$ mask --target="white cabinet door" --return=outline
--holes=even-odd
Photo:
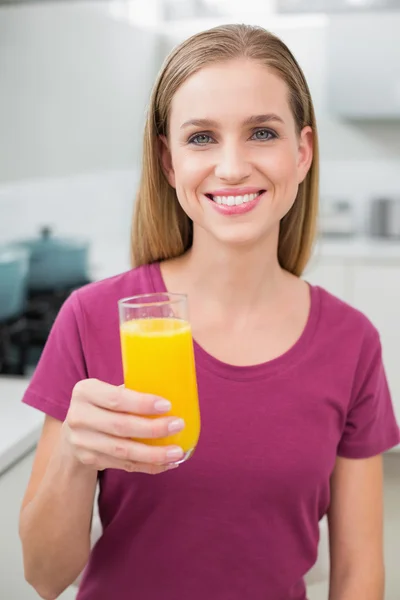
[[[315,255],[312,259],[306,269],[303,278],[311,284],[320,286],[341,299],[350,302],[350,290],[347,289],[346,282],[346,269],[344,261],[340,259],[330,259]]]
[[[400,25],[400,14],[392,12],[364,12],[357,11],[353,14],[335,15],[335,18],[329,19],[329,25],[327,29],[327,91],[330,113],[353,119],[363,119],[398,118],[400,114],[400,101],[399,86],[400,70],[399,66],[400,56],[400,46],[398,42],[398,33]],[[368,69],[362,66],[368,64]]]
[[[370,319],[380,332],[383,350],[384,361],[397,417],[400,423],[400,358],[399,354],[400,342],[400,265],[375,264],[377,265],[358,264],[354,266],[353,292],[354,291],[353,305],[360,310]]]

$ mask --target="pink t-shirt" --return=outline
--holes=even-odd
[[[193,458],[175,470],[154,476],[110,469],[99,474],[101,490],[98,507],[105,532],[94,548],[78,596],[78,600],[160,600],[244,600],[305,600],[306,592],[303,577],[316,561],[319,531],[318,522],[327,511],[330,501],[329,480],[337,457],[364,458],[379,454],[400,442],[382,362],[379,335],[366,317],[319,287],[311,286],[311,313],[301,337],[289,351],[268,363],[246,367],[231,366],[213,358],[194,342],[202,423],[200,440]],[[74,384],[85,377],[96,378],[115,385],[123,383],[120,348],[117,299],[141,293],[166,290],[157,262],[74,291],[61,310],[23,401],[62,421],[66,417]]]

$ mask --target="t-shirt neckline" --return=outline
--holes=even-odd
[[[213,373],[223,378],[236,381],[263,379],[287,371],[300,363],[305,357],[310,348],[310,344],[317,328],[320,313],[321,297],[319,287],[308,284],[310,291],[310,308],[308,318],[304,328],[299,337],[289,349],[279,356],[266,362],[247,366],[237,366],[226,363],[211,355],[193,338],[193,342],[197,366]],[[145,266],[147,270],[152,288],[154,292],[168,292],[161,270],[159,261]]]

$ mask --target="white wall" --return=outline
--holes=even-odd
[[[100,0],[74,2],[69,1],[0,7],[0,182],[34,178],[44,178],[96,171],[130,168],[139,157],[145,108],[152,83],[159,66],[157,38],[153,32],[112,18],[106,8],[112,3]]]
[[[152,31],[112,17],[109,9],[112,3],[101,0],[49,2],[0,7],[0,243],[36,235],[41,225],[50,224],[58,235],[78,235],[92,242],[94,263],[104,252],[104,246],[120,246],[121,269],[127,265],[129,230],[140,158],[145,111],[151,87],[162,60],[157,35]]]
[[[164,56],[180,40],[195,31],[217,24],[218,20],[169,25],[162,38],[153,31],[110,18],[105,0],[89,1],[35,4],[0,8],[0,242],[34,234],[43,223],[53,225],[57,233],[86,235],[94,244],[115,243],[127,244],[133,200],[137,180],[145,107],[151,86]],[[376,194],[400,193],[400,123],[347,123],[333,117],[328,111],[327,86],[327,44],[328,18],[320,16],[277,17],[271,14],[262,18],[252,15],[246,20],[262,25],[280,35],[293,51],[304,70],[310,85],[316,108],[321,144],[321,195],[339,196],[356,201],[360,224],[364,219],[368,200]],[[245,21],[244,15],[222,20]]]

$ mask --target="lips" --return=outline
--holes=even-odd
[[[264,196],[267,190],[259,190],[261,191],[240,195],[219,195],[205,194],[214,210],[220,214],[226,216],[239,216],[249,212],[256,208]]]

